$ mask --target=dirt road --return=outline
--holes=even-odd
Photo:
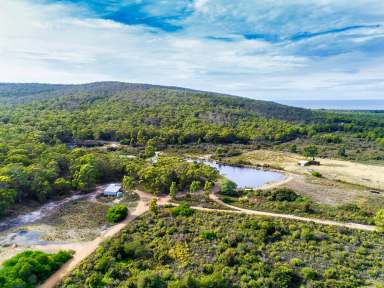
[[[148,201],[155,196],[138,190],[136,192],[140,197],[138,204],[134,211],[122,222],[110,228],[104,233],[92,241],[70,244],[54,245],[36,246],[32,247],[32,249],[40,250],[50,252],[61,250],[73,250],[75,253],[72,259],[65,264],[40,286],[42,288],[49,288],[53,287],[81,262],[83,260],[93,253],[101,243],[107,239],[112,237],[118,233],[129,223],[148,210]],[[168,198],[161,198],[158,203],[161,205],[165,204],[168,200]]]
[[[112,237],[122,230],[127,224],[146,212],[148,209],[148,201],[155,196],[141,191],[135,191],[140,196],[140,200],[135,210],[122,222],[114,226],[96,239],[92,241],[72,244],[64,244],[59,246],[55,245],[47,246],[35,246],[34,249],[50,252],[60,250],[71,250],[75,251],[74,257],[63,266],[40,286],[42,288],[52,288],[67,275],[83,260],[93,253],[101,243],[107,239]],[[296,221],[311,222],[324,225],[328,225],[368,231],[374,231],[376,230],[375,226],[365,225],[354,223],[346,223],[334,221],[302,217],[288,214],[283,214],[251,210],[237,207],[225,203],[218,198],[216,194],[210,193],[210,199],[233,210],[224,210],[199,207],[191,207],[199,211],[212,212],[231,213],[253,215],[287,219]],[[169,197],[158,198],[158,204],[163,205],[169,203]]]
[[[229,208],[234,210],[226,210],[210,209],[198,207],[193,207],[194,209],[204,211],[213,211],[211,210],[218,211],[228,213],[242,213],[250,215],[254,215],[270,217],[287,219],[291,220],[307,222],[311,222],[324,225],[328,225],[348,228],[369,231],[375,231],[377,227],[370,225],[366,225],[355,223],[351,223],[339,222],[330,220],[326,220],[311,218],[302,217],[289,214],[284,214],[276,213],[246,209],[227,204],[222,201],[218,198],[216,194],[210,194],[210,198],[214,201]]]

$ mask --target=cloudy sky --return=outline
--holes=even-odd
[[[262,99],[384,99],[384,1],[380,0],[236,0],[55,0],[0,0],[0,82],[79,83],[112,80],[182,86],[203,90],[216,91]]]

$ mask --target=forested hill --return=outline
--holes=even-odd
[[[26,104],[40,100],[55,99],[55,107],[66,108],[77,108],[92,103],[97,100],[120,101],[128,101],[133,105],[142,105],[146,107],[153,105],[170,104],[174,105],[195,104],[197,100],[204,104],[211,106],[223,106],[223,108],[232,108],[239,109],[267,118],[276,118],[284,120],[306,121],[310,119],[312,114],[310,110],[292,107],[287,106],[267,101],[254,100],[245,98],[214,93],[199,91],[177,87],[162,86],[146,84],[115,82],[97,82],[88,84],[72,85],[48,84],[28,84],[0,83],[0,104]]]
[[[308,139],[323,133],[343,133],[374,142],[384,142],[384,116],[367,113],[345,113],[323,112],[291,107],[271,102],[174,87],[168,87],[144,84],[134,84],[118,82],[97,82],[79,85],[37,84],[0,84],[0,123],[2,128],[15,128],[39,134],[43,143],[54,144],[85,140],[106,140],[121,141],[125,143],[143,145],[150,139],[159,144],[220,143],[258,143],[262,142],[281,143],[297,139]],[[339,135],[324,135],[320,142],[342,142]]]

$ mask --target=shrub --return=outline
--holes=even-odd
[[[149,202],[149,208],[150,212],[156,215],[157,215],[159,211],[157,203],[157,199],[156,198],[152,198]]]
[[[235,265],[237,261],[236,257],[236,253],[235,249],[231,248],[229,248],[223,252],[218,258],[219,261],[223,264],[227,266],[233,266]]]
[[[214,273],[214,274],[203,276],[199,278],[199,287],[204,288],[227,288],[231,287],[227,280],[219,273]]]
[[[316,279],[318,275],[316,271],[315,272],[312,268],[306,267],[304,267],[301,271],[304,279],[309,280],[314,280]]]
[[[224,179],[221,183],[220,193],[224,195],[231,196],[237,196],[238,194],[236,190],[237,188],[237,184],[234,182],[228,179]]]
[[[55,190],[60,194],[64,194],[68,193],[71,189],[72,188],[71,183],[70,181],[63,178],[59,178],[54,181],[54,185],[53,185]]]
[[[191,216],[194,212],[194,210],[190,208],[190,207],[187,203],[183,202],[178,206],[171,209],[171,212],[173,216],[183,216],[187,217]]]
[[[200,181],[194,181],[190,184],[189,191],[189,192],[193,193],[198,191],[201,187],[201,185]]]
[[[279,266],[272,270],[271,275],[272,280],[273,278],[274,285],[273,287],[287,288],[300,287],[300,278],[296,273],[295,271],[290,268],[286,266]]]
[[[222,199],[223,202],[229,204],[233,203],[233,201],[231,197],[226,196],[225,195]]]
[[[167,286],[166,282],[165,281],[158,273],[152,272],[142,272],[139,276],[137,282],[137,288],[166,288]]]
[[[133,259],[144,257],[145,257],[151,254],[149,252],[146,248],[144,244],[138,241],[134,241],[124,244],[124,256],[125,254],[126,258]]]
[[[214,183],[210,181],[205,181],[204,187],[204,191],[208,192],[210,190],[214,187]]]
[[[378,211],[374,219],[375,223],[379,230],[379,231],[384,232],[384,209],[382,209]]]
[[[290,261],[290,264],[293,266],[297,266],[295,267],[300,266],[302,265],[302,261],[300,259],[296,258],[292,258]]]
[[[288,188],[278,188],[271,191],[267,198],[271,201],[286,201],[291,202],[297,200],[300,196],[298,195],[292,190]]]
[[[316,171],[312,171],[311,174],[311,175],[315,177],[320,178],[322,177],[322,174],[320,172]]]
[[[128,213],[128,209],[125,205],[119,204],[108,209],[107,216],[106,216],[108,221],[112,223],[117,223],[123,220],[127,217]]]
[[[169,194],[169,195],[173,200],[176,199],[177,190],[177,186],[176,182],[172,182],[169,191],[170,189]]]
[[[197,288],[201,287],[199,284],[198,280],[193,277],[190,273],[187,273],[182,279],[169,283],[167,287],[170,288]]]
[[[314,238],[312,231],[308,228],[304,228],[301,230],[300,237],[301,239],[309,241],[309,240],[313,240]]]
[[[200,236],[208,240],[212,240],[216,238],[217,234],[216,236],[216,232],[210,231],[202,231],[200,235],[202,235]]]

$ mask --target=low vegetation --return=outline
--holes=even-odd
[[[322,177],[322,174],[320,172],[316,171],[312,171],[311,174],[311,175],[315,177],[320,178]]]
[[[148,213],[130,224],[119,236],[106,242],[79,267],[72,272],[59,286],[69,288],[82,287],[244,287],[363,287],[371,283],[384,281],[383,252],[384,238],[379,234],[318,225],[311,223],[295,223],[290,221],[265,219],[253,216],[218,213],[207,213],[196,211],[183,215],[173,212],[175,208],[163,208],[156,217]]]
[[[25,251],[4,262],[0,271],[0,287],[5,288],[31,288],[35,287],[40,283],[41,283],[57,270],[73,256],[70,252],[62,251],[56,254],[48,254],[38,251]]]
[[[194,212],[194,210],[190,208],[190,206],[186,203],[185,202],[173,208],[171,208],[171,212],[173,216],[182,216],[186,217],[191,216]]]
[[[205,208],[226,210],[229,209],[225,206],[220,204],[215,201],[211,200],[208,194],[207,196],[205,192],[202,196],[201,192],[200,194],[190,194],[182,195],[178,196],[171,201],[177,203],[181,204],[182,203],[186,203],[191,206],[201,207]]]

